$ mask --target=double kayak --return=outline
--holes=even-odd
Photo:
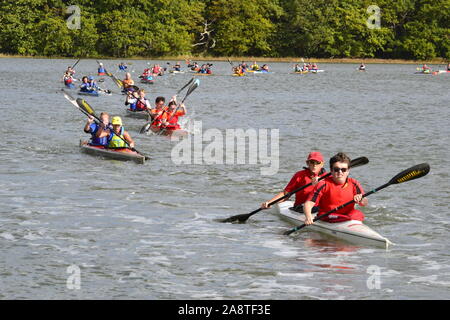
[[[315,231],[349,242],[356,244],[379,246],[387,247],[393,243],[386,238],[382,236],[360,221],[354,220],[336,223],[330,223],[319,220],[301,230]],[[278,204],[273,207],[272,211],[284,220],[295,226],[303,225],[305,218],[304,214],[292,210],[293,205],[293,201],[286,201]],[[313,213],[313,219],[315,216]]]
[[[126,115],[129,117],[141,119],[144,119],[149,120],[150,115],[149,114],[147,111],[135,111],[128,109],[126,109]]]
[[[106,148],[102,146],[95,146],[89,145],[87,141],[80,140],[80,148],[82,152],[89,154],[103,157],[111,159],[126,161],[133,161],[139,164],[145,164],[145,156],[142,155],[128,148],[116,148],[112,149],[110,148]]]

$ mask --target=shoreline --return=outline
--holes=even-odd
[[[87,57],[81,59],[92,60],[124,60],[122,61],[134,60],[177,61],[183,61],[187,60],[196,61],[222,61],[227,62],[229,60],[235,63],[243,61],[271,62],[275,63],[279,62],[292,63],[313,62],[320,63],[349,64],[359,64],[362,62],[366,64],[447,64],[446,60],[442,58],[437,58],[429,60],[416,60],[394,59],[366,58],[313,58],[291,57],[276,58],[266,57],[255,57],[251,56],[237,57],[223,57],[201,56],[175,56],[153,57],[135,57],[121,58],[102,56],[96,57]],[[67,57],[30,56],[0,54],[0,58],[15,58],[38,59],[56,59],[79,60],[75,57]]]

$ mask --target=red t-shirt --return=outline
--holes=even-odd
[[[304,168],[306,169],[296,172],[284,190],[289,193],[307,184],[311,183],[311,176],[313,176],[312,172],[308,168]],[[315,189],[312,185],[297,192],[296,191],[295,197],[296,197],[294,205],[295,206],[302,204],[306,201],[310,193]],[[326,174],[325,170],[322,168],[321,173],[320,171],[319,176]]]
[[[364,194],[364,191],[359,182],[352,178],[348,178],[346,183],[339,185],[335,183],[331,177],[327,177],[316,185],[313,191],[309,196],[307,200],[312,201],[319,207],[319,215],[334,209],[343,204],[352,200],[356,194]],[[352,203],[331,214],[337,216],[348,216],[349,213],[354,210],[355,203]],[[325,221],[329,221],[330,216],[321,219]]]

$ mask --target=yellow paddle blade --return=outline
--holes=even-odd
[[[81,108],[89,114],[93,116],[95,116],[95,112],[91,106],[83,99],[78,98],[77,101],[77,103],[80,107]]]

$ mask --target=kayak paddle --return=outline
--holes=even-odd
[[[368,196],[376,192],[393,184],[398,184],[420,178],[428,174],[430,170],[430,167],[428,163],[423,163],[414,166],[401,172],[395,176],[387,183],[364,194],[363,198]],[[335,212],[350,204],[354,203],[356,201],[351,200],[323,214],[316,216],[313,220],[314,222]],[[298,231],[306,226],[306,224],[302,224],[291,229],[283,233],[285,235],[289,235],[294,232]]]
[[[248,218],[264,209],[261,207],[247,214],[241,214],[230,217],[219,221],[225,223],[231,222],[231,223],[236,221],[240,223],[244,223]],[[290,192],[283,196],[269,203],[269,207],[285,199],[290,198],[294,194],[312,185],[312,183],[308,184],[298,188],[291,192]],[[364,165],[369,162],[368,158],[364,157],[360,157],[355,159],[351,161],[350,166],[352,168]],[[331,171],[318,179],[319,181],[331,175]]]
[[[71,67],[72,69],[78,64],[81,59],[80,57],[75,64]]]

